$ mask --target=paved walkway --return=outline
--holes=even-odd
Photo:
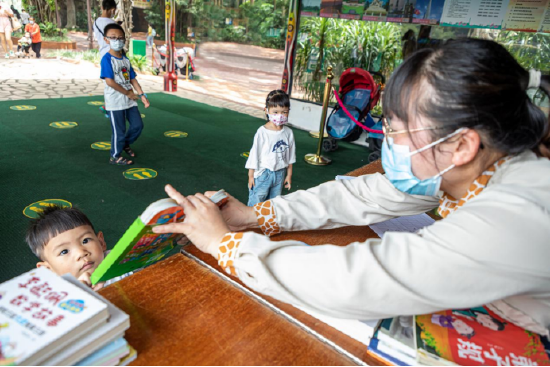
[[[48,59],[0,59],[0,101],[57,98],[65,98],[85,96],[103,95],[104,84],[99,78],[99,68],[88,62],[82,62],[78,64],[70,63],[62,60]],[[217,107],[224,108],[262,118],[264,117],[263,111],[257,108],[186,89],[192,82],[178,81],[179,90],[174,94],[181,97]],[[138,79],[144,90],[148,93],[163,92],[163,79],[159,77],[139,74]]]
[[[197,56],[194,61],[200,79],[189,82],[183,82],[184,76],[180,76],[179,86],[186,90],[208,95],[259,109],[263,109],[265,105],[265,98],[270,91],[280,88],[283,71],[284,57],[284,51],[256,46],[225,42],[209,42],[199,45]],[[82,51],[88,50],[89,46],[86,33],[80,32],[70,32],[69,37],[77,43],[77,50]],[[145,33],[132,33],[133,39],[145,40]],[[151,58],[151,50],[147,48],[147,57]]]

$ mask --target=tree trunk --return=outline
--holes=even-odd
[[[133,28],[132,13],[132,0],[119,0],[117,6],[120,21],[122,19],[122,26],[126,35],[126,40],[125,49],[129,51],[129,46],[131,38],[131,33]]]
[[[66,28],[70,29],[76,27],[76,12],[74,0],[66,0],[67,10],[67,19]]]
[[[93,38],[92,21],[91,8],[90,1],[92,0],[86,0],[87,4],[87,8],[88,28],[88,32],[89,50],[90,50],[94,48],[93,43]]]
[[[58,0],[55,0],[55,8],[56,20],[56,24],[57,28],[61,28],[61,20],[59,12]]]

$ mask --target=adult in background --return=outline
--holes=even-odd
[[[94,37],[98,44],[99,48],[100,60],[110,49],[110,45],[106,42],[104,38],[105,36],[104,31],[105,27],[109,24],[116,24],[115,20],[111,19],[115,16],[117,5],[115,0],[102,0],[102,12],[101,16],[96,19],[93,26],[94,33]]]
[[[41,53],[41,46],[42,42],[41,31],[39,25],[34,21],[36,20],[32,17],[29,18],[29,23],[27,24],[24,31],[30,33],[32,42],[31,47],[36,56],[38,60],[41,56],[40,51]]]
[[[152,26],[151,24],[148,24],[148,28],[146,42],[147,46],[151,48],[154,42],[154,38],[156,35],[156,31]]]
[[[17,19],[21,20],[21,17],[19,11],[15,8],[13,4],[10,7],[11,10]]]
[[[12,33],[12,27],[10,19],[14,14],[11,10],[6,4],[0,3],[0,41],[5,52],[5,58],[7,59],[11,56],[15,56],[13,49],[13,44],[11,39]]]
[[[21,14],[20,12],[20,17],[22,25],[22,30],[23,34],[26,32],[25,29],[27,25],[29,22],[30,15],[29,14],[26,10],[27,9],[22,9]]]

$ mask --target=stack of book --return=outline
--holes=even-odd
[[[369,351],[386,362],[396,365],[426,365],[430,366],[449,365],[550,365],[549,346],[547,338],[523,329],[515,324],[506,321],[486,307],[477,307],[472,309],[443,311],[427,315],[399,317],[380,321],[369,344]]]
[[[61,277],[44,268],[39,268],[23,274],[0,285],[0,365],[126,365],[136,358],[137,354],[124,339],[124,333],[130,327],[129,316],[102,297],[69,275]]]

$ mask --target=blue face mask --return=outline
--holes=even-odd
[[[411,153],[408,146],[404,145],[393,144],[393,138],[389,137],[384,140],[382,147],[382,164],[388,179],[398,190],[408,194],[417,195],[435,196],[438,192],[441,184],[441,176],[456,166],[454,165],[450,166],[436,175],[428,179],[420,180],[413,174],[412,169],[411,157],[416,154],[428,149],[446,140],[462,131],[463,127],[459,129],[443,138],[429,144]],[[391,149],[388,145],[388,139],[391,144]]]

